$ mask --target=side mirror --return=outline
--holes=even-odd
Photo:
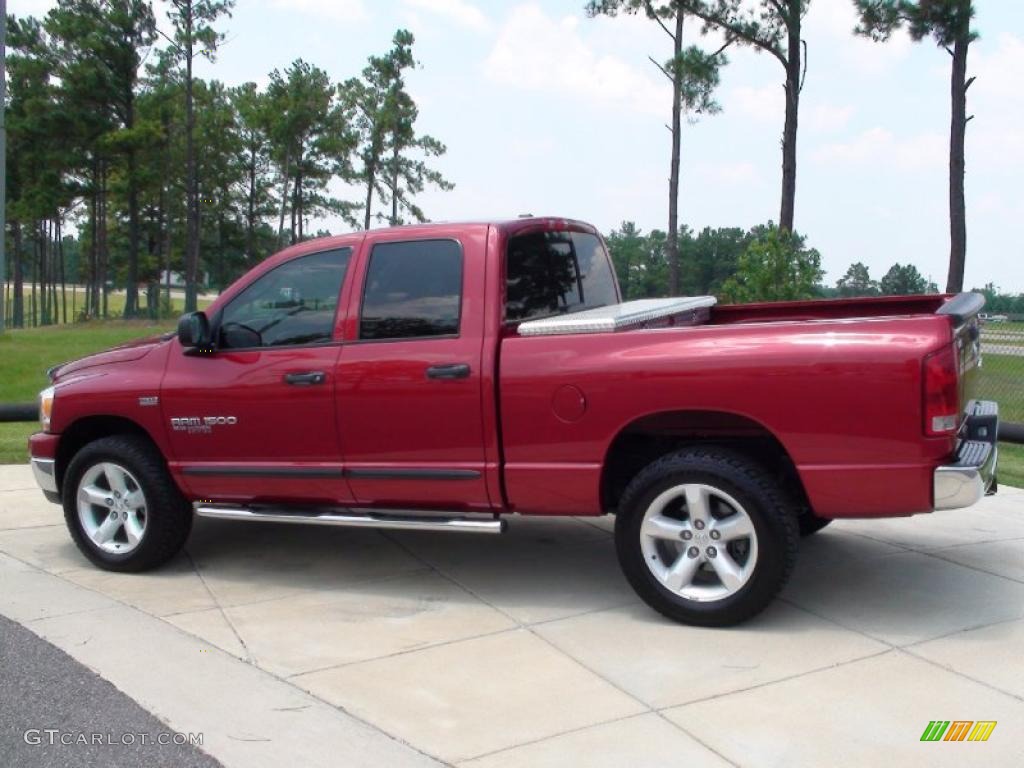
[[[202,312],[193,312],[183,315],[179,320],[177,332],[179,341],[184,349],[198,351],[211,351],[210,325],[207,316]]]

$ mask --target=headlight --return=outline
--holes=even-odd
[[[43,390],[40,394],[40,410],[39,414],[41,426],[44,431],[49,431],[54,399],[55,399],[55,387],[51,386]]]

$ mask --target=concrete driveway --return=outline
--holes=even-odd
[[[741,628],[710,630],[674,625],[638,603],[619,571],[612,546],[611,520],[512,519],[507,535],[406,534],[198,520],[185,555],[152,575],[114,575],[92,568],[70,543],[59,509],[45,502],[23,467],[0,467],[0,610],[82,661],[179,731],[206,730],[205,750],[226,765],[275,764],[280,746],[297,733],[307,744],[296,764],[453,764],[474,766],[853,765],[1020,765],[1024,755],[1024,491],[1007,488],[971,510],[888,521],[838,522],[805,542],[791,583],[769,611]],[[920,742],[931,720],[998,721],[988,742]],[[269,692],[295,705],[269,708],[310,714],[281,721],[257,706]],[[106,647],[126,636],[138,638],[131,659]]]

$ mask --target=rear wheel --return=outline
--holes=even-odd
[[[664,615],[685,623],[709,626],[733,625],[763,610],[783,586],[795,561],[799,536],[796,518],[782,491],[767,473],[747,458],[724,449],[694,447],[663,457],[640,472],[623,493],[616,522],[616,542],[619,561],[627,578],[642,599]]]
[[[160,455],[148,441],[138,437],[121,435],[104,438],[89,444],[77,453],[65,473],[62,496],[66,523],[77,546],[90,561],[104,569],[116,571],[140,571],[156,567],[171,558],[182,548],[191,528],[192,510],[172,480]]]

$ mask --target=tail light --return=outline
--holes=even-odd
[[[959,428],[960,410],[958,363],[956,349],[952,344],[926,356],[924,360],[924,388],[923,393],[924,433],[929,436],[944,436],[955,434]]]

